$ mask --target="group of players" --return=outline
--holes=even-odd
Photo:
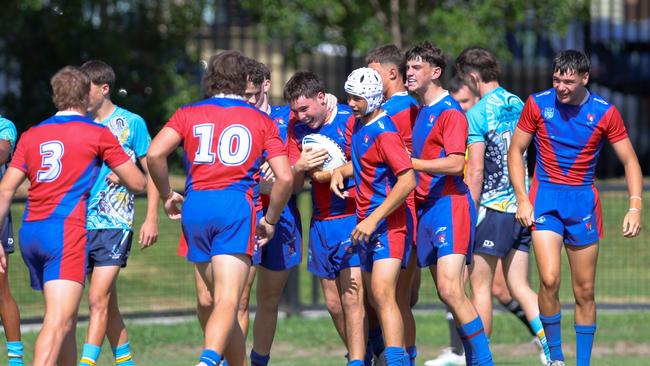
[[[623,236],[634,237],[641,231],[642,174],[618,110],[602,98],[587,90],[590,62],[581,51],[559,52],[553,64],[553,88],[530,96],[526,103],[499,85],[499,64],[490,50],[471,46],[457,57],[450,93],[441,82],[448,62],[440,49],[425,41],[403,52],[391,45],[378,47],[367,55],[367,66],[353,71],[344,84],[348,105],[336,104],[314,72],[296,72],[284,86],[285,107],[269,105],[270,71],[266,66],[235,51],[223,51],[210,59],[202,82],[207,99],[179,108],[150,144],[143,120],[109,101],[115,77],[111,67],[100,61],[90,61],[80,68],[65,67],[52,78],[53,101],[60,112],[24,133],[12,155],[15,129],[1,135],[0,158],[11,160],[0,185],[0,220],[7,220],[10,202],[18,186],[28,177],[31,185],[20,237],[21,253],[30,271],[32,287],[43,291],[46,307],[43,327],[35,344],[34,365],[76,365],[75,326],[86,273],[90,273],[90,324],[79,365],[95,365],[105,335],[113,348],[117,365],[132,365],[127,333],[118,310],[115,281],[120,268],[126,264],[133,228],[133,192],[147,190],[148,212],[139,236],[142,247],[156,242],[158,198],[170,219],[181,219],[183,236],[179,250],[195,267],[198,318],[205,336],[199,366],[269,364],[280,297],[290,270],[301,262],[301,226],[295,196],[310,179],[313,210],[309,233],[308,270],[320,279],[329,313],[346,348],[347,365],[416,365],[415,322],[411,309],[417,301],[420,268],[428,267],[462,347],[454,347],[464,360],[449,360],[453,352],[425,364],[493,365],[488,339],[491,331],[493,278],[506,284],[502,302],[526,322],[544,351],[543,361],[550,365],[565,365],[561,347],[559,288],[560,255],[563,244],[570,260],[576,305],[576,364],[589,365],[596,325],[593,281],[602,227],[599,196],[593,185],[595,164],[605,136],[624,165],[631,204],[623,222]],[[17,308],[8,290],[6,255],[13,241],[3,239],[4,250],[0,252],[2,311],[11,365],[23,364]],[[170,188],[166,158],[182,144],[187,176],[184,197]],[[335,143],[350,162],[332,169],[322,169],[333,152],[306,142],[317,137]],[[531,235],[541,279],[539,298],[527,283],[528,253]],[[257,310],[253,326],[253,348],[247,358],[248,297],[257,276]],[[525,151],[533,139],[536,147],[536,172],[528,193]],[[471,300],[464,291],[468,276],[472,291]]]

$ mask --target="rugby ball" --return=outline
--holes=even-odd
[[[302,140],[302,149],[309,147],[315,150],[319,150],[322,149],[327,151],[328,156],[323,165],[321,170],[332,170],[341,166],[347,162],[343,149],[332,139],[322,134],[307,134]]]

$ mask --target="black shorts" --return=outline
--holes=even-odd
[[[518,250],[528,252],[531,240],[530,231],[526,228],[522,227],[519,222],[515,219],[515,214],[502,212],[483,207],[479,210],[486,210],[485,217],[481,220],[476,229],[474,252],[481,253],[501,258],[506,257],[511,250]]]
[[[86,273],[91,273],[94,267],[99,266],[115,266],[126,267],[127,260],[131,249],[133,232],[134,231],[121,229],[100,229],[98,230],[88,230],[87,237],[87,252]]]

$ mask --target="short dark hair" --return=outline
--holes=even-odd
[[[301,97],[309,98],[313,98],[319,93],[324,93],[325,89],[323,84],[319,77],[314,73],[309,71],[302,71],[294,74],[285,85],[283,94],[286,101],[291,102]]]
[[[247,75],[247,80],[253,83],[254,85],[259,86],[266,80],[266,71],[268,71],[268,68],[260,62],[256,60],[250,58],[246,58],[245,62],[245,66]]]
[[[86,73],[89,77],[92,83],[96,85],[108,84],[110,91],[112,91],[115,83],[116,76],[114,71],[112,67],[103,61],[99,60],[91,60],[86,62],[81,66],[81,70]]]
[[[71,109],[80,109],[85,112],[87,108],[89,100],[90,84],[90,77],[78,67],[70,66],[66,66],[61,69],[51,78],[50,82],[53,93],[52,100],[56,107],[59,111]]]
[[[558,72],[561,74],[565,74],[573,72],[580,74],[586,73],[590,71],[590,61],[586,54],[577,50],[565,50],[560,52],[555,56],[553,64],[553,73]]]
[[[416,45],[408,50],[405,55],[405,61],[410,61],[419,58],[433,66],[441,67],[443,74],[446,67],[447,63],[443,53],[441,49],[428,41],[424,41]]]
[[[473,71],[478,73],[482,81],[485,82],[498,81],[500,70],[499,64],[494,54],[487,49],[480,47],[469,47],[462,51],[456,60],[455,65],[457,72],[463,77],[464,77]]]
[[[243,96],[246,89],[247,80],[246,59],[240,52],[232,51],[224,51],[212,56],[209,61],[206,73],[203,77],[202,82],[203,87],[207,95],[226,94],[231,94]]]
[[[461,89],[466,85],[470,91],[476,96],[481,96],[475,86],[468,82],[463,78],[456,74],[449,81],[447,89],[453,94],[457,93]]]
[[[382,64],[392,64],[396,66],[400,75],[404,75],[405,69],[405,65],[404,56],[402,52],[396,45],[392,44],[388,44],[386,45],[380,46],[370,51],[367,55],[365,59],[366,64],[368,64],[376,62]]]

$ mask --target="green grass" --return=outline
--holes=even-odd
[[[272,365],[282,366],[297,365],[314,365],[331,366],[344,364],[344,349],[328,317],[312,319],[294,317],[279,320],[278,330],[272,351]],[[176,366],[194,364],[201,350],[202,336],[197,321],[189,321],[173,325],[150,324],[146,325],[129,323],[128,326],[136,365]],[[647,365],[650,354],[650,345],[646,326],[650,320],[650,312],[624,312],[620,313],[604,313],[599,315],[599,326],[592,362],[593,366]],[[500,313],[494,317],[494,332],[491,343],[496,365],[539,365],[536,350],[530,343],[532,337],[511,314]],[[442,312],[437,311],[424,314],[416,314],[418,329],[417,343],[419,356],[418,365],[431,358],[435,357],[441,348],[446,346],[448,334],[446,321]],[[563,320],[564,350],[569,364],[575,364],[574,337],[572,314],[566,313]],[[24,334],[27,364],[31,364],[35,332]],[[112,354],[106,342],[98,365],[112,365]],[[78,343],[80,347],[85,328],[80,327],[77,334]],[[0,351],[0,364],[6,364],[6,355]],[[249,350],[251,337],[249,333]]]
[[[126,313],[155,311],[188,310],[194,307],[194,290],[192,266],[175,254],[180,231],[180,222],[168,220],[161,209],[159,223],[159,241],[155,246],[146,250],[138,249],[136,239],[127,268],[121,272],[118,286],[120,290],[120,307]],[[597,301],[616,303],[650,303],[650,269],[647,265],[650,261],[650,249],[647,244],[650,238],[647,227],[637,239],[626,239],[621,236],[620,229],[623,216],[627,208],[627,192],[602,192],[605,231],[606,235],[601,245],[596,291]],[[10,285],[21,309],[23,318],[42,316],[41,294],[29,288],[29,277],[25,266],[18,252],[10,256]],[[310,201],[308,194],[302,194],[299,199],[303,221],[304,239],[303,261],[299,271],[299,297],[302,304],[311,306],[312,296],[312,277],[306,270],[307,235],[309,227]],[[423,272],[420,296],[420,304],[438,303],[431,277],[427,272]],[[572,297],[568,267],[564,257],[561,297],[562,302],[571,303]],[[24,204],[16,203],[12,207],[16,235],[20,226]],[[146,203],[145,199],[139,198],[136,202],[136,228],[139,228]],[[538,283],[534,261],[531,261],[531,282],[534,290]],[[87,314],[87,303],[81,304],[81,314]],[[650,195],[646,193],[646,200],[650,199]],[[256,300],[253,293],[252,304]],[[321,295],[319,304],[323,303]]]

